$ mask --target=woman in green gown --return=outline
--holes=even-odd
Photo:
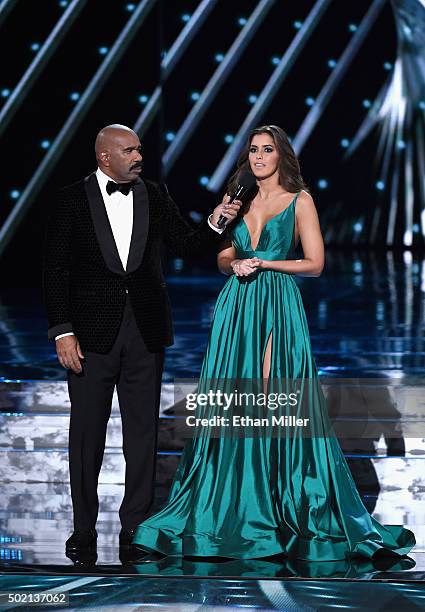
[[[240,173],[249,170],[256,176],[256,192],[242,208],[242,213],[227,232],[231,241],[224,245],[218,256],[219,269],[230,276],[218,296],[197,390],[234,388],[235,380],[264,392],[297,389],[298,407],[287,406],[279,413],[307,418],[308,432],[302,426],[273,428],[265,425],[242,435],[229,435],[224,427],[202,426],[186,444],[165,506],[138,526],[133,543],[147,551],[173,556],[220,557],[239,559],[257,559],[279,554],[295,560],[314,561],[331,561],[359,556],[406,555],[416,543],[413,533],[401,526],[382,526],[368,513],[361,500],[338,442],[332,431],[312,352],[307,322],[302,301],[294,275],[319,277],[324,266],[324,248],[316,209],[302,179],[297,158],[284,131],[276,126],[263,126],[252,131],[238,162],[238,169],[230,183],[230,190],[237,185]],[[244,414],[240,408],[224,412],[222,406],[211,404],[202,414],[210,416]],[[304,259],[295,259],[295,248],[300,238],[303,249]]]

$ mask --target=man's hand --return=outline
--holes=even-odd
[[[231,266],[236,276],[248,276],[255,272],[259,266],[257,264],[254,260],[257,258],[248,258],[246,259],[236,259],[231,262]]]
[[[235,200],[229,205],[230,197],[231,196],[225,195],[222,201],[214,210],[211,218],[211,222],[215,227],[219,227],[217,224],[218,219],[222,214],[227,220],[226,225],[235,219],[239,211],[240,207],[242,203],[240,200]]]
[[[81,373],[82,369],[80,359],[84,359],[79,343],[75,335],[71,335],[60,338],[56,341],[56,349],[59,362],[65,369],[71,369],[75,374]]]

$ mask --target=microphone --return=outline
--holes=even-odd
[[[232,195],[230,200],[228,204],[232,203],[234,200],[239,199],[245,195],[256,183],[256,179],[253,173],[248,171],[245,171],[241,173],[235,193]],[[221,228],[223,227],[228,219],[221,214],[217,222],[218,227]]]

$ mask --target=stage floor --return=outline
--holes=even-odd
[[[393,428],[403,431],[402,438],[390,440],[383,434],[377,438],[340,441],[366,506],[382,524],[403,524],[414,532],[418,543],[403,566],[377,568],[367,564],[300,566],[281,561],[197,563],[170,558],[163,562],[129,567],[121,564],[118,555],[118,509],[123,493],[123,467],[120,420],[115,397],[100,483],[99,545],[97,565],[77,568],[64,556],[64,543],[72,529],[66,446],[69,409],[64,372],[57,362],[53,345],[46,340],[46,328],[40,294],[34,290],[3,289],[1,296],[0,429],[1,492],[0,529],[0,568],[11,581],[13,573],[37,573],[37,579],[46,580],[40,575],[57,573],[138,574],[162,576],[205,576],[220,578],[309,580],[312,591],[322,588],[312,578],[322,579],[415,581],[425,579],[425,427],[424,379],[425,265],[410,254],[328,253],[326,269],[321,278],[297,278],[309,322],[313,351],[324,388],[330,389],[344,379],[373,383],[387,395],[399,411]],[[176,260],[170,264],[167,279],[173,305],[176,342],[167,352],[161,408],[156,509],[164,503],[181,452],[182,441],[173,431],[173,380],[198,376],[215,300],[226,278],[211,270],[203,271]],[[274,597],[287,597],[286,587],[269,585],[266,590],[270,609],[274,607]],[[199,604],[196,580],[185,583],[193,596],[192,604]],[[236,605],[233,596],[221,603],[204,595],[209,605]],[[290,582],[298,603],[302,610],[301,585]],[[232,592],[252,587],[224,580]],[[97,581],[87,583],[91,595],[105,583]],[[352,596],[342,590],[332,603],[334,608],[339,597]],[[412,601],[421,594],[413,589]],[[152,577],[152,590],[159,588]],[[119,586],[114,581],[111,596]],[[241,605],[251,605],[241,596]]]

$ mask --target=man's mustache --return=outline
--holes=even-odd
[[[143,166],[143,162],[138,162],[136,163],[130,167],[130,171],[137,168],[141,168],[142,170]]]

